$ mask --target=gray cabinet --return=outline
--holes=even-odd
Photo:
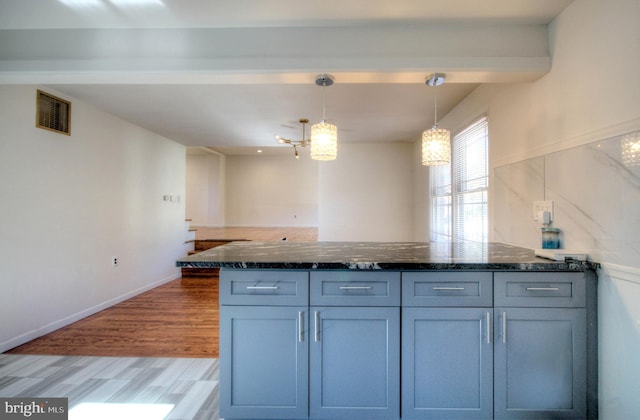
[[[220,417],[227,418],[299,419],[308,417],[308,338],[307,307],[255,307],[230,306],[221,308],[220,325],[221,330],[220,341],[221,380],[220,393]]]
[[[309,273],[284,270],[222,270],[220,280],[221,322],[220,326],[221,362],[220,413],[223,418],[313,418],[388,419],[398,418],[400,412],[400,272],[367,272],[341,271],[311,272],[313,288],[309,294]]]
[[[495,308],[496,331],[500,331],[495,348],[495,418],[558,419],[573,419],[586,418],[586,366],[585,351],[586,347],[585,316],[585,309],[551,308]]]
[[[441,272],[421,273],[403,273],[402,346],[402,418],[421,419],[493,419],[493,369],[492,304],[492,274],[484,272],[466,273]]]
[[[493,419],[493,353],[490,320],[491,312],[483,308],[404,308],[402,324],[403,335],[402,348],[402,419]]]
[[[313,336],[310,343],[310,378],[309,389],[311,418],[360,419],[398,419],[400,411],[400,272],[327,271],[311,273],[310,311]]]
[[[582,273],[495,273],[495,329],[497,336],[494,352],[495,373],[494,392],[495,418],[539,419],[543,418],[566,419],[587,418],[587,332],[585,280]]]
[[[308,292],[308,272],[300,271],[232,270],[222,270],[220,278],[220,361],[221,365],[220,414],[222,418],[300,419],[308,417],[308,355],[309,347]]]
[[[271,270],[223,269],[220,276],[220,357],[221,361],[220,416],[229,419],[405,419],[498,419],[597,418],[597,353],[595,281],[585,281],[594,273],[574,272],[408,271],[403,273],[383,270]]]
[[[400,377],[400,307],[312,307],[311,311],[315,330],[310,345],[310,418],[359,419],[393,419],[399,417]]]

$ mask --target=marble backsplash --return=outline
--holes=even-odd
[[[553,200],[554,208],[553,226],[561,229],[561,248],[584,251],[593,261],[604,262],[632,267],[640,267],[640,162],[629,162],[623,158],[622,145],[630,136],[619,136],[500,167],[494,168],[494,178],[492,217],[493,223],[492,240],[533,248],[541,248],[540,224],[533,221],[533,201]],[[631,137],[639,142],[640,149],[640,132]]]

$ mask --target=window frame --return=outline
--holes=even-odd
[[[430,167],[430,240],[435,242],[448,241],[466,241],[487,242],[489,238],[489,120],[485,113],[468,124],[454,135],[451,142],[452,152],[451,162],[446,165]],[[479,163],[475,160],[473,169],[464,155],[469,155],[474,147],[484,149],[484,160]],[[480,228],[476,221],[469,225],[464,224],[469,219],[462,216],[463,209],[473,216],[482,218]],[[483,144],[472,144],[478,140],[484,140]],[[476,172],[469,176],[469,169]],[[461,140],[466,143],[461,145]],[[482,176],[478,177],[479,172]]]

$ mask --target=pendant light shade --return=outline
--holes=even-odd
[[[640,166],[640,131],[624,136],[621,140],[621,144],[622,158],[623,164],[627,166]]]
[[[333,84],[333,76],[326,74],[321,74],[316,77],[316,85],[323,87],[323,118],[321,122],[313,125],[311,128],[311,149],[310,154],[312,159],[324,161],[333,160],[337,159],[337,126],[326,121],[325,114],[325,88]]]
[[[451,159],[450,132],[445,129],[438,128],[437,123],[437,87],[445,82],[445,75],[440,73],[436,73],[429,76],[426,80],[426,84],[435,87],[434,92],[434,124],[433,128],[426,130],[422,133],[422,165],[427,166],[432,166],[448,164]]]
[[[450,134],[448,130],[434,127],[432,129],[426,130],[422,133],[422,165],[429,166],[434,166],[448,164],[451,159]]]
[[[323,161],[336,159],[337,155],[337,126],[323,120],[322,122],[315,124],[311,127],[311,158],[315,160],[319,160]]]

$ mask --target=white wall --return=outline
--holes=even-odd
[[[600,420],[628,420],[640,418],[640,379],[640,269],[625,267],[610,264],[604,264],[599,273],[598,295],[599,299],[598,317],[599,333],[599,354]]]
[[[417,242],[430,241],[430,220],[431,216],[430,207],[430,190],[429,167],[421,165],[421,139],[414,143],[411,160],[413,168],[413,183],[414,187],[413,208],[413,236],[412,240]]]
[[[319,217],[318,236],[319,241],[413,241],[413,203],[414,199],[413,172],[413,145],[409,143],[397,144],[339,144],[338,160],[320,163]]]
[[[318,239],[325,241],[412,241],[427,237],[428,203],[428,172],[413,155],[414,143],[388,144],[339,144],[339,159],[328,162],[315,162],[303,153],[298,161],[289,155],[231,155],[224,158],[224,181],[216,173],[215,165],[208,156],[187,156],[187,216],[193,219],[192,225],[256,227],[318,227]],[[212,205],[225,201],[225,210],[222,218],[213,219],[208,212]],[[414,188],[414,183],[420,183],[420,188]],[[220,191],[224,191],[224,197],[220,197]],[[220,220],[224,220],[224,224],[216,224]]]
[[[225,166],[226,160],[224,156],[205,152],[201,154],[187,154],[186,165],[186,217],[192,220],[190,226],[221,227],[225,225],[224,209],[225,201]]]
[[[640,130],[640,28],[640,0],[583,0],[573,2],[551,25],[551,50],[553,54],[552,71],[535,83],[514,85],[484,85],[477,89],[441,121],[441,126],[455,130],[485,111],[489,115],[490,159],[491,169],[530,158]],[[600,419],[627,419],[640,417],[640,401],[637,397],[640,372],[636,353],[621,350],[640,347],[640,315],[636,309],[640,303],[640,283],[618,281],[604,270],[599,279],[599,301]],[[582,240],[582,230],[570,226],[564,229],[565,239],[575,247],[599,256],[600,250]],[[504,218],[504,209],[491,209],[492,240],[510,221]],[[593,197],[605,195],[606,182],[600,186],[575,184]],[[638,220],[625,227],[631,236],[640,234]],[[623,270],[636,274],[640,264],[637,259],[632,266],[622,266]],[[610,207],[623,204],[601,200],[599,206]],[[511,242],[522,244],[517,237],[511,237]],[[599,261],[608,266],[612,261]],[[615,255],[615,248],[607,255]],[[597,224],[597,218],[590,222]]]
[[[310,159],[307,155],[303,155],[297,160],[292,155],[260,155],[256,156],[234,155],[226,156],[225,187],[226,194],[225,215],[226,226],[237,227],[318,227],[318,162]]]
[[[0,302],[0,351],[6,350],[67,324],[135,294],[179,276],[174,260],[184,256],[185,223],[184,218],[185,147],[104,113],[73,98],[57,95],[72,101],[71,137],[35,128],[36,86],[0,86],[0,126],[2,130],[0,145]],[[114,268],[110,263],[113,256],[119,257],[119,266]],[[173,195],[174,201],[163,201],[163,195]]]

